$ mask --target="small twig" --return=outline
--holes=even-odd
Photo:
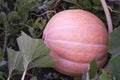
[[[48,13],[56,13],[56,11],[54,10],[50,10],[46,11],[43,13],[39,15],[35,14],[36,13],[31,13],[34,14],[36,16],[42,16]]]
[[[120,15],[120,12],[112,9],[109,5],[108,7],[111,12],[119,13]]]
[[[109,10],[108,11],[108,7],[105,0],[100,0],[102,4],[106,17],[108,26],[108,29],[109,33],[112,32],[113,29],[112,22]]]

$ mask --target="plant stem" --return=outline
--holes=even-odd
[[[4,43],[3,50],[3,52],[4,54],[7,46],[7,40],[8,36],[7,33],[7,23],[4,24],[5,28],[5,32]]]
[[[27,72],[28,63],[27,65],[26,63],[25,69],[22,76],[21,80],[25,80],[24,79]]]
[[[113,27],[112,26],[112,22],[109,10],[108,9],[107,5],[105,0],[100,0],[105,13],[107,21],[109,34],[111,31],[112,33]]]
[[[21,80],[24,80],[27,70],[25,70],[22,76]]]
[[[3,21],[5,29],[3,27],[5,35],[3,36],[5,36],[4,39],[3,52],[4,53],[5,53],[7,45],[8,35],[7,36],[8,32],[8,23],[6,15],[4,12],[0,12],[0,15]],[[4,55],[3,54],[3,56],[4,56]]]
[[[9,80],[10,80],[11,76],[10,76],[6,79]]]
[[[86,80],[90,80],[89,73],[90,72],[87,72],[86,79]]]

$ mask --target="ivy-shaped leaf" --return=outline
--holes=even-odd
[[[18,12],[14,11],[12,11],[7,15],[8,21],[12,21],[21,19],[20,15],[18,15]]]
[[[92,60],[90,64],[89,71],[88,70],[89,74],[89,78],[91,79],[94,78],[97,72],[97,64],[95,60]]]
[[[20,61],[22,61],[22,54],[18,51],[14,51],[13,49],[9,48],[7,49],[8,55],[8,65],[9,73],[9,77],[10,79],[11,75],[15,69],[19,67],[20,70],[24,70],[23,69],[23,64],[20,64]],[[22,66],[21,69],[20,68],[20,66]]]
[[[7,18],[5,13],[4,12],[0,12],[0,23],[2,23],[6,24]]]
[[[30,66],[28,66],[28,69],[36,67],[41,67],[39,68],[46,67],[54,67],[55,61],[54,60],[50,60],[52,59],[48,56],[43,56],[45,57],[39,58],[35,60],[30,63]]]
[[[41,39],[33,39],[27,35],[23,32],[22,31],[22,35],[17,39],[18,45],[20,49],[21,54],[22,53],[24,61],[24,66],[31,61],[39,57],[42,57],[48,54],[49,50],[50,49],[46,47],[44,43]]]
[[[110,33],[109,40],[110,40],[109,43],[109,52],[114,55],[116,54],[120,54],[120,25],[119,27],[114,30],[114,31]]]
[[[23,58],[24,72],[22,78],[22,80],[24,80],[25,75],[28,69],[38,66],[36,67],[51,67],[51,63],[53,66],[54,61],[50,58],[47,57],[48,52],[49,54],[50,49],[46,47],[42,39],[34,39],[27,35],[23,32],[21,32],[21,36],[18,38],[17,39],[18,44],[20,51],[22,54]]]
[[[108,64],[108,69],[109,69],[111,74],[112,74],[113,77],[115,77],[115,80],[120,80],[120,55],[116,55],[114,56],[110,59],[110,60]]]

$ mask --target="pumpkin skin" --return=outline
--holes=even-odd
[[[51,49],[51,52],[49,54],[50,57],[56,60],[55,69],[62,73],[70,75],[80,75],[83,73],[87,72],[89,65],[90,62],[94,59],[95,59],[98,65],[98,69],[104,66],[105,62],[106,64],[108,54],[107,53],[108,37],[108,33],[104,24],[100,19],[93,14],[87,11],[79,9],[76,9],[72,10],[68,10],[62,11],[53,16],[49,21],[46,26],[44,30],[43,36],[45,44]]]

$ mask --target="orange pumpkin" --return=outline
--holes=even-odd
[[[98,65],[98,69],[104,66],[104,65],[107,60],[107,53],[108,37],[108,33],[104,24],[100,19],[91,13],[87,11],[78,9],[73,9],[75,10],[66,10],[58,13],[51,18],[47,24],[44,31],[43,36],[45,44],[51,49],[51,52],[49,54],[50,57],[56,60],[55,69],[65,74],[72,75],[80,75],[83,73],[87,72],[89,65],[90,62],[94,59],[96,60]]]

